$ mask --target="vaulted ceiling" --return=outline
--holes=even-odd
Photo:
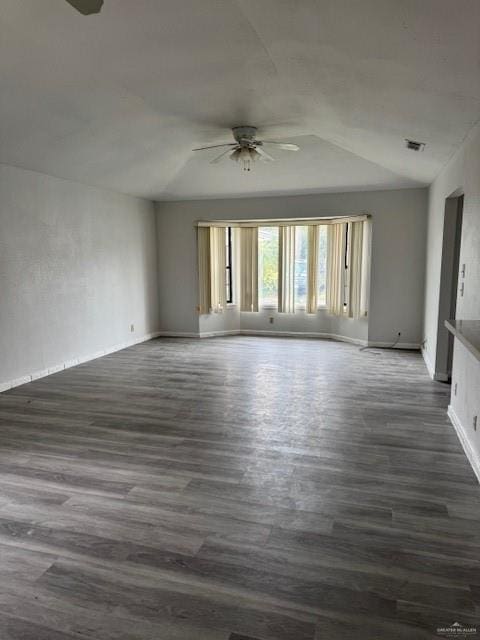
[[[2,0],[0,7],[0,162],[127,193],[160,200],[258,194],[301,193],[428,185],[480,117],[480,1],[469,0],[106,0],[101,14],[84,17],[63,0]],[[233,161],[211,166],[216,151],[191,153],[194,147],[231,141],[230,127],[242,124],[258,126],[261,136],[299,143],[299,153],[275,151],[276,163],[257,165],[247,174]],[[416,153],[404,149],[405,137],[428,143],[424,152]]]

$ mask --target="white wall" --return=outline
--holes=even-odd
[[[480,320],[480,125],[473,129],[465,142],[430,187],[429,196],[428,233],[424,326],[426,340],[424,355],[432,374],[436,369],[437,336],[438,328],[437,324],[440,296],[441,266],[445,202],[450,195],[459,191],[464,191],[462,238],[460,254],[460,264],[466,264],[464,283],[464,296],[458,296],[456,318]],[[480,365],[455,339],[452,382],[457,384],[457,398],[452,397],[452,406],[458,418],[457,429],[461,429],[469,447],[476,453],[477,465],[480,465],[480,430],[474,431],[472,421],[473,415],[478,415],[480,425],[480,406],[478,400],[480,393],[480,375],[478,371]]]
[[[457,299],[457,319],[480,319],[480,125],[471,132],[467,140],[432,184],[429,191],[428,233],[425,306],[424,310],[425,354],[431,364],[435,366],[438,315],[445,202],[446,198],[462,189],[464,194],[462,237],[460,257],[460,263],[466,265],[465,289],[464,296]]]
[[[112,348],[120,344],[138,339],[158,329],[158,297],[156,223],[153,203],[0,164],[0,388],[8,387],[11,382]],[[136,326],[133,334],[130,329],[131,324]]]
[[[197,334],[208,330],[205,326],[224,328],[219,318],[199,319],[196,312],[198,286],[197,277],[195,221],[209,219],[232,219],[336,216],[368,213],[372,214],[372,265],[370,310],[368,326],[365,320],[334,319],[321,310],[315,317],[300,313],[290,316],[276,313],[273,326],[268,323],[269,312],[254,314],[241,314],[241,329],[262,330],[328,332],[388,344],[394,341],[399,330],[402,334],[401,343],[418,345],[422,339],[422,317],[424,286],[424,257],[426,234],[427,189],[405,189],[390,191],[358,192],[338,194],[320,194],[305,196],[250,198],[222,200],[204,200],[164,203],[157,203],[158,225],[160,309],[160,328],[164,331]],[[229,320],[234,326],[238,321],[238,316],[232,315]]]
[[[474,470],[480,482],[480,394],[480,363],[476,358],[459,340],[455,339],[451,402],[449,408],[449,414]],[[476,415],[478,426],[475,432],[473,419]],[[455,396],[455,383],[457,387],[457,392]]]

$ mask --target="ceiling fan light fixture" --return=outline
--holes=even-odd
[[[276,160],[262,148],[264,144],[270,145],[274,145],[277,149],[289,151],[299,151],[298,145],[276,141],[270,141],[258,140],[256,137],[257,128],[249,126],[242,126],[232,128],[233,136],[236,142],[219,144],[193,149],[193,151],[201,151],[220,148],[228,148],[209,162],[212,164],[217,164],[228,155],[231,160],[241,163],[244,171],[251,171],[252,164],[258,160],[265,162],[271,162]]]
[[[250,171],[252,163],[255,162],[259,155],[255,149],[247,146],[243,146],[233,151],[235,152],[231,155],[231,159],[241,163],[244,171]]]

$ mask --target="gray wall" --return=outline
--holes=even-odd
[[[418,345],[422,339],[422,326],[427,206],[427,189],[405,189],[399,190],[301,196],[188,201],[157,204],[159,262],[160,330],[197,334],[204,331],[224,329],[218,317],[199,321],[196,311],[198,287],[197,278],[195,221],[209,219],[231,219],[336,216],[368,213],[372,214],[372,260],[369,323],[344,319],[339,322],[322,312],[310,317],[300,313],[290,317],[285,316],[273,325],[268,324],[268,313],[242,314],[241,327],[247,329],[301,331],[335,333],[381,343],[389,343],[394,341],[398,331],[402,333],[401,343]],[[228,320],[229,326],[235,326],[238,321],[232,309]]]
[[[424,352],[425,359],[432,375],[437,369],[436,354],[437,350],[438,316],[440,296],[442,247],[444,224],[445,201],[450,195],[459,191],[464,191],[463,223],[460,256],[460,264],[466,264],[466,273],[464,281],[464,297],[458,295],[456,317],[460,319],[480,320],[480,125],[470,132],[468,138],[430,187],[429,196],[428,238],[424,321],[426,342]],[[458,385],[458,395],[451,398],[452,406],[466,438],[476,457],[480,468],[480,430],[473,431],[473,416],[478,415],[480,421],[480,364],[455,340],[452,381]]]
[[[158,329],[158,295],[155,205],[149,202],[0,164],[0,386],[10,381],[92,355],[123,343],[132,341]],[[133,334],[130,328],[131,324],[136,326]]]

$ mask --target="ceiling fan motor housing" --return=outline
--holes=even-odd
[[[231,129],[235,140],[242,145],[248,146],[251,144],[255,143],[255,139],[257,131],[257,128],[252,126],[238,126]]]

